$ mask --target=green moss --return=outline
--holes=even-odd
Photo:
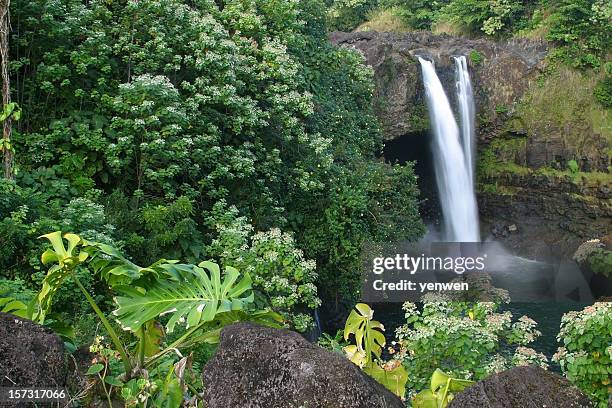
[[[483,193],[491,193],[503,195],[508,196],[512,196],[517,195],[520,191],[520,189],[515,187],[502,185],[503,184],[495,183],[478,183],[476,187],[478,192]]]
[[[490,145],[480,153],[477,165],[477,174],[479,182],[488,190],[481,190],[484,192],[490,192],[494,185],[490,185],[490,180],[506,175],[512,175],[527,176],[531,175],[542,176],[553,179],[568,181],[578,186],[595,187],[612,184],[612,174],[609,172],[585,172],[577,171],[577,167],[563,170],[554,169],[550,167],[544,167],[537,169],[533,169],[528,167],[518,159],[524,158],[524,154],[526,147],[526,138],[503,139],[499,138],[494,140]],[[496,186],[496,192],[499,192],[499,186]]]
[[[529,169],[525,166],[526,138],[495,138],[485,150],[480,153],[477,169],[478,176],[483,178],[495,177],[504,173],[525,174],[529,174]]]
[[[410,126],[413,131],[424,131],[430,129],[430,124],[426,106],[424,105],[416,105],[414,110],[411,113],[408,119]]]
[[[579,186],[596,187],[603,185],[608,185],[612,184],[612,174],[601,172],[573,172],[570,170],[559,170],[548,167],[543,167],[532,172],[533,174],[538,175],[545,176],[549,178],[568,180],[574,184]]]
[[[531,171],[528,167],[522,166],[512,161],[505,161],[500,159],[497,155],[495,146],[491,145],[480,154],[477,167],[477,174],[480,179],[485,179],[497,177],[504,174],[511,174],[528,175]]]

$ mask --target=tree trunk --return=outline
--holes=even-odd
[[[2,101],[4,109],[11,101],[10,90],[10,82],[8,65],[9,63],[9,45],[10,25],[9,14],[10,0],[0,0],[0,57],[2,81]],[[4,175],[6,179],[14,179],[13,164],[14,159],[12,149],[8,148],[8,144],[11,138],[12,122],[11,114],[3,123],[3,140],[5,144],[4,155]]]

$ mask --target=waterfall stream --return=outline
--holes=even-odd
[[[463,128],[467,130],[462,138],[464,143],[460,143],[460,133],[448,99],[445,93],[432,62],[419,57],[421,66],[433,136],[432,146],[436,179],[444,221],[445,231],[445,240],[453,242],[480,242],[477,206],[475,197],[472,170],[472,147],[473,119],[470,119],[469,107],[473,102],[467,69],[462,67],[457,76],[466,86],[458,86],[458,91],[461,95],[460,104],[462,97],[466,102],[466,114],[462,115],[462,124],[468,123]]]
[[[465,56],[454,57],[455,63],[455,71],[457,98],[459,107],[461,131],[461,142],[469,176],[470,181],[474,184],[474,162],[475,156],[473,153],[475,150],[475,108],[472,87],[468,70]]]

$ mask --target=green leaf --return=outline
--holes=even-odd
[[[227,267],[222,282],[219,266],[211,262],[201,262],[198,267],[193,265],[182,265],[174,271],[177,275],[178,282],[165,278],[154,280],[144,293],[132,290],[128,291],[122,291],[122,296],[117,296],[116,301],[118,307],[113,313],[122,325],[136,332],[143,324],[162,315],[169,314],[171,315],[166,327],[170,334],[179,320],[187,320],[188,327],[192,327],[201,323],[212,321],[218,313],[240,310],[253,301],[250,276],[247,274],[238,282],[239,273],[235,268]],[[209,270],[207,274],[203,268]]]
[[[99,363],[96,363],[89,367],[89,368],[86,373],[86,375],[94,375],[100,372],[104,369],[104,365]]]
[[[401,364],[392,369],[387,370],[379,365],[376,361],[364,367],[364,372],[372,377],[400,398],[404,396],[406,390],[405,388],[408,378],[408,374],[405,368]]]
[[[27,305],[22,302],[11,297],[0,297],[0,312],[13,314],[13,315],[24,318],[29,318],[27,311]],[[0,292],[0,296],[4,295]]]
[[[412,408],[438,408],[438,401],[436,395],[430,390],[424,390],[414,396],[412,402]]]
[[[113,376],[106,376],[104,380],[107,384],[118,387],[122,387],[124,384]]]
[[[144,337],[139,330],[137,333],[139,339],[139,343],[137,346],[138,350],[142,342],[144,342],[144,353],[147,358],[156,354],[160,351],[160,346],[161,340],[164,334],[162,326],[154,320],[151,320],[144,325]]]

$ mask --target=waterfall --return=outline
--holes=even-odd
[[[466,56],[454,57],[455,63],[455,72],[457,96],[459,106],[461,130],[461,142],[469,176],[471,182],[474,183],[474,161],[475,139],[474,134],[475,110],[472,87],[467,66]]]
[[[459,137],[459,130],[449,102],[432,62],[419,57],[427,99],[427,103],[433,135],[433,149],[435,173],[444,220],[446,240],[453,242],[479,242],[479,229],[477,207],[470,170],[471,166],[466,160],[466,156]]]

